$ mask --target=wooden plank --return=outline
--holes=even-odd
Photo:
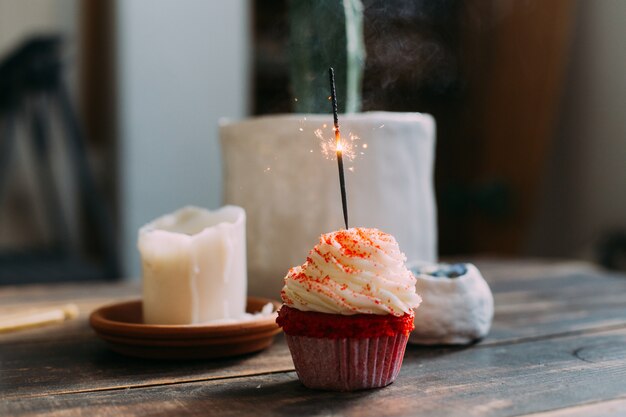
[[[0,350],[0,393],[5,399],[10,398],[98,390],[119,389],[131,387],[159,385],[213,379],[229,378],[273,372],[293,371],[293,364],[287,346],[282,341],[282,336],[277,337],[279,342],[262,352],[230,359],[181,361],[162,361],[131,358],[119,355],[107,349],[104,343],[96,339],[95,335],[84,339],[29,344],[5,345]]]
[[[92,338],[93,333],[87,324],[87,319],[92,311],[106,304],[140,297],[140,288],[138,283],[104,283],[100,284],[71,284],[18,286],[0,287],[0,315],[9,314],[34,308],[39,308],[62,305],[68,303],[75,303],[79,309],[79,318],[63,323],[11,333],[0,334],[0,345],[4,343],[43,343],[51,341],[84,338]]]
[[[602,327],[608,328],[623,326],[626,322],[626,278],[622,275],[612,275],[601,273],[593,274],[577,274],[557,276],[541,280],[519,280],[491,283],[495,296],[495,317],[491,333],[483,343],[498,343],[504,341],[509,342],[530,337],[542,337],[547,335],[579,331]]]
[[[130,360],[109,352],[103,342],[97,340],[84,318],[77,321],[34,331],[16,333],[7,338],[0,334],[0,367],[4,379],[11,382],[4,385],[3,394],[9,396],[33,395],[119,388],[208,379],[293,370],[290,357],[284,344],[279,343],[268,351],[241,361],[223,362],[198,362],[179,365],[175,364]],[[591,275],[557,275],[549,279],[531,280],[522,286],[524,279],[512,280],[501,286],[496,282],[496,315],[491,335],[478,346],[514,343],[576,332],[596,331],[603,328],[626,327],[626,280],[601,274]]]
[[[622,417],[626,415],[626,400],[625,398],[608,401],[598,402],[555,410],[543,412],[528,414],[518,417]]]
[[[579,273],[594,273],[601,272],[596,265],[587,262],[581,261],[541,259],[523,259],[495,258],[481,257],[483,258],[461,259],[454,259],[449,261],[468,262],[472,262],[480,269],[482,273],[489,282],[506,282],[512,280],[527,279],[532,280],[539,279],[543,280],[548,278]]]
[[[26,398],[9,398],[0,403],[0,415],[62,415],[141,416],[170,414],[180,416],[203,416],[207,415],[232,416],[252,415],[277,416],[298,415],[387,416],[513,416],[626,397],[626,330],[621,330],[508,345],[461,349],[439,348],[409,349],[398,380],[388,388],[351,393],[337,393],[309,390],[302,386],[293,372],[162,386]]]
[[[113,300],[119,298],[137,297],[140,293],[140,283],[92,283],[70,284],[38,285],[16,286],[0,286],[0,309],[24,305],[40,305],[50,303],[58,303],[73,302],[82,300],[101,299]]]

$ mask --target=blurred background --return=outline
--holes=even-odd
[[[238,0],[225,2],[157,0],[0,0],[0,284],[105,279],[139,276],[136,230],[155,217],[189,203],[214,208],[221,206],[222,184],[217,125],[220,118],[239,119],[256,115],[295,112],[289,74],[289,0]],[[363,109],[433,113],[437,123],[436,190],[438,206],[440,256],[572,257],[597,262],[608,268],[626,270],[626,47],[626,2],[621,0],[363,0],[366,57],[363,84]]]

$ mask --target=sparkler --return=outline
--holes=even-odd
[[[329,70],[329,74],[332,106],[334,126],[333,130],[335,134],[336,151],[338,166],[340,187],[345,228],[348,229],[348,221],[347,202],[344,173],[343,162],[343,147],[340,132],[338,118],[338,110],[335,85],[334,72],[332,66]]]

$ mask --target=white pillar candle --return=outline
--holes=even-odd
[[[245,227],[246,219],[245,210],[236,206],[225,206],[214,212],[196,207],[185,207],[173,213],[161,217],[139,229],[138,245],[142,260],[143,278],[143,316],[145,324],[194,324],[216,320],[241,318],[245,313],[247,285]]]

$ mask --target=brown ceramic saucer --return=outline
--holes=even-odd
[[[276,312],[269,316],[230,324],[186,325],[149,325],[143,323],[141,299],[104,306],[94,311],[89,318],[91,326],[101,338],[107,342],[111,349],[121,354],[137,357],[167,359],[223,358],[259,351],[271,346],[274,336],[281,331],[275,321],[277,316]],[[247,297],[247,312],[252,313],[260,311],[263,306],[270,302],[275,305],[275,311],[281,306],[278,302],[263,298]]]

